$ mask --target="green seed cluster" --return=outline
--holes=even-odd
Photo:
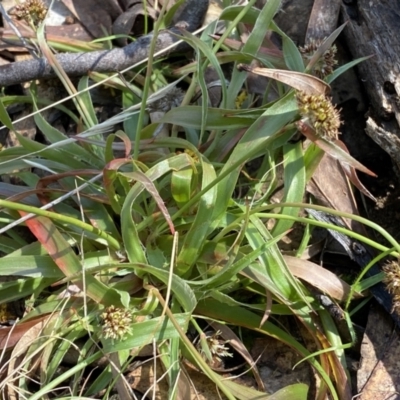
[[[131,333],[131,326],[133,319],[132,314],[129,310],[115,307],[116,306],[108,306],[105,310],[101,315],[103,321],[102,328],[103,334],[105,338],[116,339],[122,340],[125,336]]]
[[[314,128],[317,135],[328,139],[332,139],[337,137],[339,133],[339,128],[341,123],[339,111],[335,108],[330,99],[323,95],[311,95],[299,91],[296,95],[299,108],[299,112],[303,120],[309,124],[313,128]]]

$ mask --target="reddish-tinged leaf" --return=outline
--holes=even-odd
[[[118,214],[121,212],[121,207],[116,200],[116,195],[115,190],[113,184],[117,176],[117,170],[123,165],[132,163],[132,160],[129,158],[122,158],[118,159],[115,159],[105,165],[103,175],[104,188],[105,188],[108,198],[114,211]]]
[[[128,136],[122,131],[119,131],[115,133],[115,134],[116,137],[120,138],[125,146],[125,157],[128,158],[131,153],[132,148],[132,144]]]
[[[351,389],[349,379],[344,368],[336,354],[332,350],[324,355],[329,361],[330,366],[332,370],[332,373],[336,382],[336,386],[340,400],[352,400]],[[317,330],[316,333],[318,338],[324,349],[332,348],[332,346],[328,339]]]
[[[154,184],[144,173],[138,172],[134,172],[127,174],[123,174],[141,183],[145,188],[152,196],[156,202],[165,219],[169,226],[172,235],[176,234],[175,233],[175,229],[171,217],[167,208],[165,205],[163,200]]]
[[[49,218],[37,216],[26,221],[26,224],[34,235],[43,246],[66,277],[70,277],[86,294],[96,302],[108,305],[122,306],[121,297],[115,290],[109,288],[90,274],[85,274],[85,286],[81,280],[77,280],[77,276],[81,277],[81,272],[83,271],[83,267],[77,255],[53,223]],[[25,216],[27,213],[20,211],[21,216]]]
[[[37,194],[38,198],[40,199],[43,205],[47,204],[49,201],[48,197],[43,194],[47,191],[43,190],[49,185],[56,182],[62,185],[59,181],[64,178],[69,177],[76,177],[82,175],[97,175],[101,172],[98,170],[94,170],[89,169],[85,170],[74,170],[57,174],[50,175],[40,178],[35,188],[40,191]]]
[[[354,168],[347,164],[343,164],[341,165],[342,167],[344,172],[352,184],[361,192],[375,202],[377,201],[377,200],[360,181],[356,173]]]
[[[335,159],[328,154],[321,151],[323,156],[313,174],[311,179],[308,183],[307,187],[307,191],[313,195],[317,203],[324,206],[350,214],[359,215],[358,208],[350,182],[345,173],[339,161]],[[354,220],[346,218],[341,218],[348,228],[363,235],[367,235],[365,231],[364,225]],[[313,143],[312,146],[320,151]]]
[[[345,164],[350,166],[373,177],[377,177],[378,176],[360,163],[347,153],[340,147],[333,142],[326,139],[320,137],[316,135],[314,130],[306,123],[303,121],[299,121],[296,123],[300,132],[313,142],[320,148],[331,156],[339,161],[341,165]]]

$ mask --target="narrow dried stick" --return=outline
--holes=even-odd
[[[89,52],[85,53],[65,53],[57,55],[56,57],[61,66],[69,76],[80,76],[85,75],[88,71],[105,72],[115,72],[120,71],[147,58],[153,34],[151,33],[145,36],[140,37],[137,41],[122,48],[118,48],[110,50]],[[175,24],[171,29],[159,32],[156,45],[155,51],[158,52],[179,41],[179,35],[182,28],[190,32],[195,31],[202,23],[208,8],[209,0],[187,0]],[[9,64],[0,67],[0,86],[7,86],[24,82],[36,79],[54,77],[55,75],[53,70],[46,59],[42,58],[37,60],[31,60]],[[174,49],[174,51],[180,51],[188,46],[184,43],[180,43]]]

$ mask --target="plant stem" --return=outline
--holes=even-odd
[[[80,220],[63,215],[58,213],[45,210],[35,207],[0,199],[0,207],[2,207],[18,211],[22,211],[33,214],[41,216],[75,226],[89,232],[94,234],[103,239],[107,242],[112,249],[116,250],[120,250],[120,243],[113,237],[107,233],[95,227]]]

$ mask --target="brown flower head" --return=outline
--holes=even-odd
[[[382,268],[385,274],[385,278],[383,279],[383,283],[385,284],[388,291],[392,296],[393,299],[392,312],[396,311],[396,312],[400,314],[400,265],[398,259],[397,261],[393,261],[386,263]]]
[[[43,21],[45,17],[47,12],[47,8],[42,0],[26,0],[25,2],[16,6],[13,11],[13,15],[15,15],[17,19],[21,20],[25,20],[28,24],[32,24],[36,27]]]
[[[303,120],[309,124],[315,131],[318,136],[330,139],[336,138],[339,133],[339,128],[341,123],[339,111],[335,108],[330,99],[323,95],[311,95],[299,91],[296,95],[299,108],[299,112]]]
[[[131,311],[126,309],[118,308],[114,306],[108,306],[105,310],[101,315],[103,321],[102,328],[103,334],[105,338],[117,339],[121,340],[127,335],[131,333],[131,325],[133,320]]]
[[[337,63],[336,56],[337,48],[334,44],[330,49],[326,50],[317,62],[313,67],[312,71],[318,78],[322,79],[333,72],[334,68]],[[307,63],[311,60],[317,50],[325,39],[319,40],[312,39],[304,46],[299,48],[300,52]]]

